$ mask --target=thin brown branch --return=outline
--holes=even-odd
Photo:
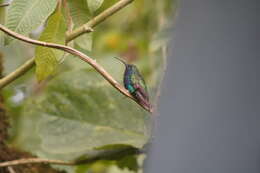
[[[122,86],[100,65],[95,61],[97,60],[92,59],[86,55],[79,51],[75,49],[68,46],[57,44],[44,42],[42,41],[34,40],[12,31],[0,24],[0,30],[4,32],[10,36],[22,41],[32,44],[36,45],[41,46],[62,50],[78,57],[82,60],[86,62],[90,65],[99,73],[115,88],[120,92],[133,100],[141,106],[146,110],[150,112],[152,111],[149,109],[148,109],[141,104]],[[0,87],[1,89],[1,85]]]
[[[3,167],[8,167],[20,165],[29,164],[38,164],[36,163],[43,164],[49,164],[64,165],[71,166],[76,165],[87,164],[95,162],[99,160],[113,160],[125,157],[125,156],[143,154],[144,152],[145,151],[136,148],[130,147],[126,147],[121,149],[115,150],[110,150],[102,152],[100,154],[87,158],[83,160],[74,161],[69,162],[60,160],[54,160],[38,158],[29,158],[14,160],[12,161],[0,162],[0,168]]]
[[[67,34],[66,41],[67,42],[71,42],[69,41],[73,40],[81,35],[85,33],[92,32],[91,29],[92,28],[94,27],[105,20],[109,17],[117,12],[132,2],[134,0],[121,0],[115,4],[98,15],[85,24],[77,28],[71,32]]]
[[[7,168],[10,173],[16,173],[14,169],[10,166],[7,167]]]
[[[76,164],[73,162],[67,162],[59,160],[53,160],[37,158],[25,158],[27,159],[22,159],[10,161],[8,161],[0,163],[0,167],[7,167],[19,165],[35,163],[43,163],[47,164],[48,163],[52,164],[65,165],[72,165]]]

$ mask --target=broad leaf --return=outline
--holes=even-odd
[[[63,55],[63,52],[58,50],[45,47],[37,46],[39,47],[36,47],[35,57],[36,67],[36,74],[39,81],[43,80],[54,72],[58,64],[61,60]],[[66,24],[64,18],[60,10],[56,10],[49,18],[47,24],[47,25],[42,34],[39,40],[47,42],[62,44],[66,44],[65,43]]]
[[[73,160],[83,156],[93,155],[105,150],[104,146],[121,144],[141,148],[147,143],[150,135],[150,115],[138,105],[130,99],[124,97],[116,90],[95,71],[82,69],[83,70],[69,71],[58,76],[49,82],[43,93],[29,100],[25,106],[23,113],[20,118],[19,123],[19,132],[16,137],[14,143],[19,148],[29,151],[41,157],[52,159]]]
[[[6,26],[10,29],[14,31],[23,35],[27,35],[38,27],[45,22],[49,15],[55,10],[57,2],[56,0],[13,0],[10,6],[9,8],[8,6],[8,11],[6,19]],[[6,43],[8,43],[12,40],[9,36]]]
[[[86,23],[91,19],[91,15],[89,9],[87,8],[87,4],[85,0],[68,0],[69,7],[70,11],[70,14],[74,24],[74,28],[76,28]],[[83,49],[90,51],[91,51],[92,47],[92,34],[90,33],[86,34],[84,34],[80,36],[74,40],[76,45]]]
[[[92,13],[93,13],[98,9],[100,8],[104,0],[87,0],[88,5],[89,9],[91,12]]]

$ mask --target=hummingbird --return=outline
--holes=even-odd
[[[137,101],[140,104],[144,107],[151,112],[152,112],[152,107],[150,103],[149,102],[149,96],[146,84],[143,77],[136,66],[135,65],[126,63],[125,61],[119,58],[115,57],[113,57],[117,59],[125,65],[124,79],[123,80],[124,86],[129,92]]]

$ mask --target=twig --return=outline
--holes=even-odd
[[[22,41],[32,44],[36,45],[41,46],[62,50],[78,57],[82,60],[86,62],[90,65],[98,72],[115,88],[120,92],[133,100],[141,106],[146,110],[150,112],[152,111],[149,109],[148,109],[141,104],[122,86],[100,65],[95,61],[97,60],[92,59],[86,55],[79,51],[75,49],[68,46],[57,44],[44,42],[42,41],[34,40],[12,31],[0,24],[0,30],[1,30],[10,36]],[[5,78],[1,79],[5,81]],[[2,81],[0,79],[0,84],[1,82]],[[1,86],[0,86],[1,89],[3,87]]]
[[[95,27],[97,25],[115,13],[129,4],[134,0],[122,0],[118,2],[111,7],[107,9],[95,17],[85,24],[77,28],[71,32],[67,34],[66,41],[67,42],[71,42],[69,41],[73,40],[79,36],[85,33],[91,32],[91,28]]]
[[[0,168],[3,167],[18,166],[16,165],[31,164],[35,163],[46,164],[66,165],[69,166],[78,165],[91,163],[95,162],[99,160],[113,160],[122,158],[126,156],[133,155],[142,154],[145,152],[136,148],[130,147],[126,147],[115,151],[113,150],[109,151],[105,151],[97,155],[92,156],[83,160],[80,160],[73,162],[74,161],[68,162],[60,160],[54,160],[38,158],[29,158],[14,160],[12,161],[0,162]]]
[[[24,159],[14,160],[12,161],[8,161],[0,163],[0,167],[5,167],[9,166],[7,167],[13,166],[26,164],[33,163],[48,163],[62,165],[73,165],[76,163],[72,162],[67,162],[59,160],[51,160],[47,159],[35,158],[28,158]]]
[[[0,4],[0,7],[5,7],[10,5],[10,3],[2,3],[4,4]]]
[[[23,65],[18,68],[13,72],[9,74],[5,77],[1,79],[0,80],[0,89],[1,89],[12,82],[13,81],[23,75],[30,69],[34,66],[35,62],[34,63],[34,58],[30,58],[32,59],[27,60]]]
[[[7,167],[7,168],[10,173],[16,173],[12,167],[10,166]]]

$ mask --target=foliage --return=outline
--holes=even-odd
[[[92,13],[93,13],[98,9],[100,8],[104,0],[87,0],[87,3],[89,8],[91,12]]]
[[[36,67],[36,79],[33,71],[20,78],[3,90],[8,112],[11,117],[11,124],[9,145],[42,158],[63,160],[68,161],[82,160],[127,148],[137,150],[143,149],[151,137],[152,116],[131,100],[124,97],[87,64],[71,55],[55,49],[30,45],[15,41],[8,36],[0,34],[0,51],[4,54],[6,74],[14,70],[28,58],[35,57]],[[156,0],[152,3],[148,0],[137,0],[104,21],[94,28],[94,32],[81,35],[68,44],[94,59],[106,69],[115,79],[121,83],[124,70],[124,66],[112,57],[119,56],[132,63],[136,64],[146,80],[152,103],[156,104],[160,84],[165,66],[165,59],[164,50],[169,40],[168,35],[171,28],[167,23],[173,19],[172,12],[176,6],[175,1],[169,0]],[[67,34],[81,26],[117,2],[116,0],[13,0],[10,6],[5,10],[0,9],[0,22],[15,32],[43,41],[65,45]],[[90,163],[72,167],[51,165],[59,170],[65,170],[69,173],[141,173],[145,155],[131,154],[113,158],[102,158]],[[2,44],[4,39],[6,44]],[[174,8],[170,9],[171,4]]]
[[[57,1],[49,0],[13,0],[9,8],[8,7],[8,12],[6,18],[6,26],[12,30],[18,33],[25,35],[27,35],[38,27],[45,22],[49,15],[54,11],[56,7]],[[7,43],[11,42],[10,41],[10,37],[8,37]]]
[[[36,73],[38,80],[41,81],[45,79],[48,76],[53,73],[57,66],[60,61],[62,60],[63,52],[61,51],[40,46],[36,46],[35,57],[35,62],[37,66]],[[62,12],[58,8],[49,18],[47,24],[39,39],[41,41],[49,42],[54,43],[61,44],[65,44],[66,23],[65,22]]]
[[[68,0],[68,3],[71,17],[74,25],[74,29],[86,23],[91,19],[91,15],[90,10],[87,5],[87,1],[85,0]],[[88,33],[90,34],[85,34],[79,37],[74,40],[75,44],[75,46],[79,46],[81,48],[86,50],[91,51],[92,47],[92,33]]]
[[[142,148],[149,137],[149,117],[146,112],[132,101],[128,99],[122,99],[121,94],[116,91],[94,71],[82,69],[83,70],[75,70],[66,72],[59,75],[49,82],[42,93],[39,95],[27,100],[22,113],[19,119],[19,135],[15,140],[15,144],[40,156],[53,159],[72,160],[76,159],[84,155],[90,154],[97,149],[107,145],[120,144],[129,145],[138,148]],[[125,110],[122,115],[121,109]],[[31,129],[36,129],[31,133]]]

